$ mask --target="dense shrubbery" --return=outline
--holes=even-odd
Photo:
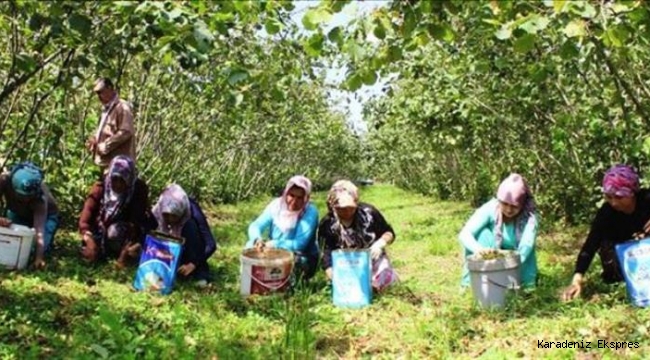
[[[425,12],[423,1],[410,7],[393,3],[393,7],[413,22],[408,40],[403,27],[395,26],[401,33],[386,36],[382,44],[396,43],[411,47],[401,60],[385,67],[386,71],[399,71],[399,79],[394,85],[390,96],[374,102],[366,110],[372,131],[370,135],[379,175],[405,187],[447,198],[471,199],[477,204],[493,194],[499,181],[511,171],[521,172],[529,179],[545,217],[579,221],[591,215],[600,196],[598,190],[603,171],[614,162],[627,162],[640,167],[643,174],[648,174],[650,149],[647,134],[650,121],[650,80],[646,65],[650,55],[650,15],[642,2],[606,2],[603,6],[579,1],[571,2],[557,1],[545,2],[519,1],[463,2],[446,1],[437,12]]]
[[[261,3],[251,2],[172,2],[114,2],[7,2],[0,4],[0,30],[5,36],[1,39],[0,76],[3,86],[0,90],[0,153],[10,163],[27,158],[45,167],[47,179],[68,217],[76,215],[90,183],[99,175],[83,146],[85,140],[97,127],[100,104],[91,91],[96,76],[109,76],[118,84],[122,97],[132,102],[135,111],[138,143],[138,166],[142,177],[152,184],[153,196],[168,182],[177,181],[195,195],[212,202],[235,201],[282,185],[290,175],[303,172],[321,186],[337,176],[356,176],[360,155],[360,142],[348,129],[343,116],[330,110],[322,84],[323,76],[310,66],[312,59],[290,33],[296,33],[295,25],[286,22],[290,2]],[[259,23],[265,24],[266,34],[259,32]]]

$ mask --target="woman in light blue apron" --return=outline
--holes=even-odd
[[[524,178],[518,174],[510,174],[500,185],[497,191],[496,197],[486,203],[474,212],[459,234],[459,239],[462,245],[465,259],[472,254],[498,249],[516,250],[522,259],[520,268],[522,284],[528,287],[535,287],[538,272],[535,247],[538,224],[538,219],[534,199]],[[470,282],[469,272],[465,261],[461,282],[461,286],[469,286]]]

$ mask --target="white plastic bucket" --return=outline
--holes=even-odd
[[[8,269],[22,269],[27,266],[35,234],[34,229],[22,225],[12,224],[9,228],[5,227],[0,227],[0,265]]]
[[[246,296],[254,294],[263,295],[274,292],[282,292],[288,289],[291,278],[294,262],[294,254],[290,251],[279,249],[266,249],[262,250],[250,249],[245,249],[240,258],[241,264],[240,268],[241,276],[241,295]]]
[[[475,298],[481,306],[485,308],[490,307],[501,308],[505,306],[507,291],[519,289],[520,283],[520,256],[517,252],[511,251],[500,251],[505,257],[487,260],[483,260],[477,253],[467,258],[467,263],[470,274],[471,283],[473,294]]]

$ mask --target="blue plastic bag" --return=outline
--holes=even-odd
[[[137,290],[158,292],[164,295],[171,293],[174,281],[176,277],[176,271],[182,252],[182,239],[172,238],[162,234],[157,233],[154,235],[147,235],[145,241],[145,245],[141,255],[140,262],[135,277],[133,287]]]
[[[615,246],[618,260],[624,277],[626,282],[627,292],[631,302],[635,305],[641,307],[645,307],[650,305],[650,237],[639,241],[629,241]]]
[[[336,250],[332,252],[332,279],[333,301],[334,305],[341,307],[358,308],[366,306],[370,304],[372,300],[371,275],[371,262],[369,250]]]

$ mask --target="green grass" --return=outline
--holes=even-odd
[[[55,252],[46,272],[0,272],[0,358],[17,359],[48,357],[53,358],[237,359],[374,358],[383,359],[406,358],[562,358],[641,357],[650,350],[648,310],[634,308],[627,302],[624,285],[608,286],[597,281],[598,266],[592,266],[590,284],[581,300],[566,304],[557,301],[558,291],[569,282],[575,257],[587,228],[564,228],[539,236],[540,286],[534,291],[519,294],[504,311],[485,311],[476,307],[469,292],[460,293],[459,283],[461,254],[456,235],[472,210],[466,203],[441,202],[384,185],[362,188],[362,200],[376,205],[396,229],[397,239],[387,250],[401,278],[400,284],[374,299],[372,306],[357,310],[338,309],[331,304],[330,290],[321,271],[307,289],[299,289],[291,296],[256,297],[245,299],[239,295],[239,254],[244,243],[246,226],[266,205],[269,198],[207,210],[221,247],[210,261],[216,281],[209,289],[201,290],[181,281],[169,297],[130,291],[135,269],[117,270],[110,264],[91,266],[81,264],[77,255],[78,240],[73,232],[59,232]],[[638,341],[641,348],[632,350],[590,349],[537,349],[537,341],[599,341]],[[314,196],[322,216],[324,209],[324,193]]]

